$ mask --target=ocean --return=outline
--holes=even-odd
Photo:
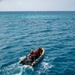
[[[43,12],[0,12],[0,75],[75,75],[75,12],[57,12],[47,12],[41,11]],[[45,54],[43,59],[34,67],[23,65],[25,66],[19,65],[19,61],[23,56],[27,55],[30,51],[30,50],[34,50],[38,48],[41,47],[45,49]]]

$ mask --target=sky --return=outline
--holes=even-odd
[[[75,0],[0,0],[0,11],[75,11]]]

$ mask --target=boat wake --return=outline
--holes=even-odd
[[[53,67],[53,65],[49,63],[45,62],[44,63],[43,61],[42,66],[44,70],[42,71],[46,72],[47,70],[48,69]]]
[[[54,66],[50,63],[46,62],[42,62],[40,68],[39,67],[36,71],[37,74],[33,74],[36,75],[46,75],[47,71],[53,67]]]
[[[21,66],[19,66],[20,71],[18,71],[20,72],[14,75],[31,75],[34,70],[31,66],[25,65]]]
[[[15,64],[12,64],[6,67],[1,70],[0,69],[0,74],[2,75],[6,75],[4,74],[8,75],[31,75],[32,74],[34,70],[31,66],[25,65],[20,65],[17,63],[13,63]],[[10,74],[9,73],[10,71]]]

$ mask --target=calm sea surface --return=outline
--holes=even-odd
[[[0,12],[0,75],[75,75],[75,12],[4,12]],[[22,66],[18,64],[18,63],[21,58],[29,53],[31,49],[33,50],[39,48],[37,47],[41,47],[45,48],[45,54],[44,58],[37,66],[33,68],[28,66]]]

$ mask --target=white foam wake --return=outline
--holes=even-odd
[[[34,70],[31,66],[25,65],[23,66],[19,66],[20,72],[14,75],[31,75],[31,74]]]
[[[54,67],[53,66],[53,65],[46,62],[43,62],[42,65],[45,69],[50,68]]]

